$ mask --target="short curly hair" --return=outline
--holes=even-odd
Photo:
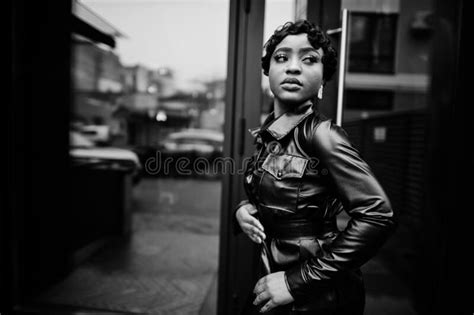
[[[265,54],[261,59],[263,73],[268,76],[271,58],[273,53],[280,42],[288,35],[294,35],[306,33],[310,44],[316,49],[322,48],[324,54],[322,60],[324,66],[323,79],[325,83],[330,80],[335,72],[337,65],[337,52],[331,44],[331,42],[327,35],[322,31],[320,27],[306,20],[300,20],[295,22],[288,22],[276,29],[274,33],[264,45]]]

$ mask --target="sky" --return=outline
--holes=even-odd
[[[81,2],[126,35],[126,38],[118,38],[116,52],[120,57],[122,64],[127,66],[139,64],[154,69],[161,67],[167,67],[173,70],[177,81],[182,85],[191,84],[196,80],[203,81],[226,78],[229,10],[229,0],[82,0]],[[276,27],[293,18],[293,0],[267,0],[265,20],[265,33],[264,38],[268,38]]]

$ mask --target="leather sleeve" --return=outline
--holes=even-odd
[[[396,225],[394,215],[389,201],[381,186],[372,173],[367,163],[362,160],[358,152],[350,143],[344,130],[328,120],[319,124],[309,137],[311,146],[323,165],[328,171],[327,176],[331,176],[329,182],[333,185],[336,195],[351,218],[346,227],[324,251],[324,256],[313,258],[305,261],[293,268],[286,271],[286,275],[291,294],[295,299],[306,294],[311,287],[318,285],[318,281],[333,278],[341,272],[358,268],[370,259],[384,243],[394,230]]]

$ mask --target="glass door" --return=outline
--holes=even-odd
[[[68,244],[69,273],[40,296],[39,301],[46,305],[74,309],[132,313],[197,314],[204,305],[214,305],[219,252],[220,209],[222,182],[219,160],[223,158],[229,12],[229,1],[201,0],[192,1],[74,0],[71,14],[80,27],[71,34],[72,65],[70,69],[72,84],[69,128],[71,173],[71,205],[67,237],[72,237]]]
[[[424,194],[424,173],[423,169],[426,146],[427,117],[430,74],[429,70],[432,30],[432,4],[428,1],[409,3],[402,1],[371,3],[365,0],[357,4],[342,0],[341,7],[342,28],[337,109],[337,121],[347,132],[350,139],[370,166],[385,190],[399,218],[399,226],[396,232],[375,258],[362,267],[366,279],[367,299],[366,314],[378,314],[380,310],[389,308],[395,314],[415,314],[414,298],[415,276],[418,253],[421,247],[421,235]]]

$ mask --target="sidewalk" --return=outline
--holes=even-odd
[[[104,310],[134,314],[198,314],[202,306],[217,272],[218,254],[218,227],[219,217],[216,213],[220,194],[220,183],[215,181],[164,181],[156,180],[144,180],[135,192],[136,207],[133,216],[133,233],[130,240],[126,242],[118,240],[95,255],[63,281],[39,298],[41,302],[59,305],[75,306],[85,309]],[[202,200],[184,200],[187,198],[175,198],[191,193],[196,196],[203,196]]]

